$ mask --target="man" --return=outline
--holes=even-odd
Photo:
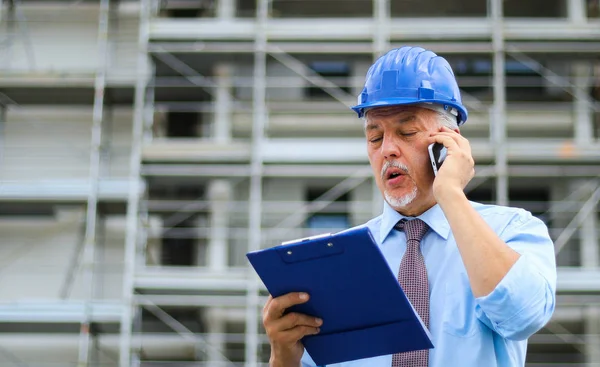
[[[376,182],[385,199],[383,214],[365,224],[371,231],[390,267],[398,276],[402,288],[430,331],[434,349],[400,353],[344,363],[343,366],[399,366],[422,367],[430,366],[493,367],[524,366],[527,339],[547,323],[553,312],[555,304],[556,270],[553,244],[543,223],[522,209],[479,204],[468,201],[463,190],[474,175],[474,165],[469,143],[458,130],[467,117],[451,67],[443,58],[423,49],[405,47],[391,51],[377,60],[368,72],[365,86],[354,109],[365,121],[365,132],[368,155]],[[263,311],[263,322],[271,344],[271,366],[315,366],[302,346],[301,337],[319,332],[319,326],[328,321],[293,313],[282,316],[286,308],[307,301],[310,295],[292,293],[267,301]],[[447,157],[435,177],[428,155],[428,144],[441,143],[447,148]],[[411,229],[418,228],[422,233],[415,237]]]

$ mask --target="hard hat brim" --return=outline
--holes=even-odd
[[[467,119],[468,115],[466,109],[461,104],[452,102],[447,100],[433,99],[398,98],[390,98],[386,99],[381,99],[376,101],[360,104],[350,108],[357,113],[359,118],[364,117],[364,109],[388,106],[407,105],[415,105],[423,103],[433,103],[450,106],[454,108],[458,111],[458,117],[457,122],[460,127]]]

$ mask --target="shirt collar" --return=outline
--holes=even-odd
[[[417,217],[422,220],[436,233],[445,240],[447,240],[450,230],[449,224],[443,212],[438,204],[436,204],[425,212]],[[384,206],[380,229],[380,243],[383,243],[394,227],[400,220],[404,218],[410,219],[413,217],[405,217],[396,211],[386,202],[384,202]]]

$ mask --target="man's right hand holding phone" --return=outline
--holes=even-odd
[[[447,155],[442,168],[438,172],[433,184],[433,193],[437,203],[441,204],[442,200],[442,196],[446,193],[454,194],[456,192],[462,193],[464,189],[474,176],[474,162],[469,141],[461,135],[458,129],[452,130],[444,126],[439,128],[438,132],[432,134],[429,138],[428,144],[434,143],[438,143],[447,148]]]
[[[293,305],[305,303],[309,300],[309,295],[305,293],[289,293],[275,298],[269,297],[263,309],[263,324],[270,342],[271,346],[270,367],[298,367],[300,363],[304,350],[301,340],[304,336],[318,334],[322,324],[322,320],[308,315],[292,312],[285,314],[285,310]]]

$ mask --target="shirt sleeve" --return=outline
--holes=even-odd
[[[317,367],[316,365],[310,356],[305,350],[301,360],[301,367]]]
[[[550,319],[554,311],[556,294],[556,269],[554,245],[543,222],[526,211],[521,211],[509,224],[499,237],[521,256],[492,292],[485,296],[477,298],[476,314],[480,320],[503,337],[512,340],[523,340],[528,338],[544,326]]]

